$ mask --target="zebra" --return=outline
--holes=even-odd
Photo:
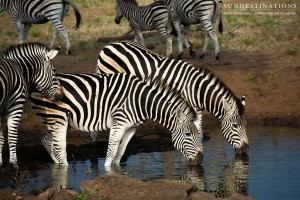
[[[222,133],[229,143],[235,150],[237,154],[245,154],[248,150],[249,144],[246,132],[246,121],[243,116],[244,112],[244,107],[246,102],[244,96],[240,99],[236,97],[232,91],[218,78],[211,72],[204,68],[199,68],[181,60],[170,59],[163,57],[139,44],[132,41],[124,41],[110,44],[106,46],[100,51],[97,62],[97,73],[102,74],[106,73],[110,74],[115,73],[131,73],[145,80],[149,75],[155,73],[158,78],[175,89],[184,96],[192,107],[196,110],[198,115],[196,123],[199,134],[199,139],[201,142],[203,138],[202,129],[202,111],[207,110],[221,121],[221,127]]]
[[[51,100],[59,100],[63,95],[60,85],[55,73],[55,68],[51,61],[57,54],[59,50],[49,50],[46,46],[39,43],[29,43],[20,45],[12,46],[6,50],[2,58],[0,58],[0,123],[3,117],[7,116],[8,136],[8,141],[10,153],[9,163],[10,163],[17,169],[18,169],[16,149],[18,134],[18,128],[21,118],[23,112],[23,108],[27,97],[31,94],[34,89],[38,90]],[[4,143],[4,137],[1,122],[0,124],[0,166],[3,166],[2,157],[2,150]]]
[[[120,23],[123,16],[127,18],[129,22],[130,28],[134,31],[135,35],[135,41],[145,46],[144,39],[141,31],[148,30],[156,30],[160,35],[166,39],[167,45],[167,50],[166,57],[172,57],[172,38],[170,34],[171,30],[171,22],[169,10],[166,4],[159,2],[155,2],[147,6],[138,6],[137,0],[116,0],[116,15],[115,20],[116,24]]]
[[[62,36],[64,40],[66,47],[66,54],[70,54],[70,49],[71,45],[68,36],[67,32],[62,24],[63,19],[66,15],[69,9],[69,5],[71,5],[75,11],[76,21],[75,29],[79,28],[81,20],[81,16],[77,7],[68,0],[28,0],[24,1],[16,0],[0,0],[0,13],[7,10],[17,29],[19,37],[19,40],[21,44],[26,42],[27,35],[32,24],[42,24],[51,21],[55,27],[50,45],[50,48],[52,48],[59,32]]]
[[[202,161],[202,147],[197,138],[197,129],[194,123],[196,113],[181,96],[181,95],[174,90],[170,90],[167,86],[160,84],[158,80],[149,79],[146,83],[135,76],[124,73],[108,75],[88,74],[70,74],[64,73],[57,75],[63,89],[65,95],[61,100],[55,102],[45,98],[38,93],[34,93],[31,97],[32,108],[47,126],[48,134],[43,138],[42,143],[52,158],[54,162],[59,164],[68,165],[66,147],[66,137],[68,125],[78,130],[88,132],[96,132],[110,129],[109,141],[108,146],[106,160],[104,165],[108,167],[113,163],[119,165],[122,157],[129,142],[135,133],[138,126],[148,119],[154,120],[171,131],[172,135],[172,141],[175,147],[189,160],[190,164],[200,164]]]
[[[195,53],[192,48],[188,41],[189,34],[190,30],[190,25],[202,23],[201,24],[206,31],[205,39],[205,43],[202,52],[199,57],[200,59],[204,58],[207,48],[209,40],[209,37],[213,39],[215,51],[215,59],[218,60],[220,59],[219,52],[219,45],[217,36],[214,30],[213,25],[217,18],[219,19],[219,32],[222,32],[223,27],[222,24],[221,11],[222,5],[222,1],[212,0],[154,0],[160,2],[160,1],[170,5],[171,13],[171,18],[173,26],[176,31],[178,43],[178,49],[179,53],[176,59],[182,59],[183,49],[182,40],[184,41],[186,48],[188,48],[191,56],[194,57]],[[182,35],[181,28],[182,23],[184,27],[183,33]]]

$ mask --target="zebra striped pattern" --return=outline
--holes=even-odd
[[[3,11],[8,11],[17,29],[19,35],[19,39],[21,44],[26,42],[27,35],[32,24],[41,24],[46,22],[51,21],[55,27],[51,43],[50,44],[50,48],[52,48],[59,32],[62,36],[66,45],[66,54],[69,54],[71,45],[68,36],[67,32],[62,24],[63,19],[66,15],[69,9],[70,3],[75,12],[76,19],[76,23],[75,28],[78,29],[81,21],[81,16],[77,7],[68,0],[45,0],[41,1],[35,0],[28,0],[24,1],[16,0],[0,0],[0,13]]]
[[[117,0],[116,9],[116,14],[115,21],[118,25],[124,15],[128,19],[130,27],[131,27],[135,34],[135,41],[145,46],[142,31],[149,30],[156,30],[160,35],[166,39],[167,45],[167,50],[166,57],[171,57],[172,53],[172,38],[170,34],[171,24],[169,15],[169,11],[166,4],[160,2],[156,2],[151,4],[147,6],[138,6],[136,0]]]
[[[131,73],[145,80],[150,74],[155,73],[157,77],[167,84],[174,88],[185,97],[191,106],[198,111],[198,121],[196,125],[199,133],[199,140],[202,141],[202,110],[206,110],[221,120],[221,125],[222,133],[232,147],[236,149],[236,152],[241,154],[247,152],[248,148],[248,139],[246,133],[246,122],[243,116],[244,110],[245,99],[239,100],[230,89],[213,74],[206,69],[202,68],[199,69],[184,61],[165,58],[153,52],[134,42],[117,42],[106,46],[100,53],[98,59],[98,64],[97,73]]]
[[[133,75],[125,74],[102,75],[104,76],[84,74],[59,74],[58,76],[65,95],[60,101],[55,102],[44,98],[38,93],[34,93],[31,98],[33,108],[47,126],[48,133],[43,140],[43,144],[51,156],[54,162],[67,165],[66,140],[67,129],[68,124],[78,130],[89,132],[96,132],[110,129],[109,144],[106,159],[105,166],[109,166],[113,163],[119,164],[129,141],[135,133],[137,127],[148,119],[154,120],[169,129],[172,134],[172,141],[177,149],[193,164],[198,164],[202,162],[202,147],[197,138],[197,129],[194,123],[196,114],[186,101],[184,101],[178,93],[158,83],[157,81],[145,83]]]
[[[212,0],[157,0],[155,1],[167,3],[171,9],[171,16],[172,22],[177,33],[178,45],[179,53],[176,59],[181,59],[183,54],[182,39],[189,50],[191,56],[194,57],[195,53],[190,45],[188,41],[189,33],[190,29],[190,25],[202,23],[201,24],[207,33],[205,36],[205,42],[200,58],[203,58],[206,52],[209,40],[209,37],[213,39],[215,51],[215,59],[219,61],[219,46],[218,39],[213,27],[213,24],[217,17],[219,20],[219,31],[222,30],[221,11],[222,1]],[[184,34],[182,34],[181,29],[181,25],[185,26],[183,30]]]
[[[17,161],[16,149],[18,134],[18,128],[23,111],[24,104],[29,94],[35,89],[37,89],[44,94],[48,98],[52,100],[57,100],[61,98],[63,94],[61,90],[60,85],[55,75],[55,69],[50,60],[54,58],[58,52],[57,50],[49,50],[46,46],[36,43],[30,43],[28,44],[14,46],[8,49],[0,60],[0,122],[4,116],[7,116],[8,136],[10,155],[9,163],[13,164],[15,168],[18,168]],[[4,143],[4,139],[2,127],[0,123],[0,166],[3,164],[2,159],[2,150]]]

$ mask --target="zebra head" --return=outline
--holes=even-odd
[[[222,133],[227,140],[230,144],[236,151],[237,154],[242,154],[247,153],[249,146],[248,138],[246,132],[246,121],[243,116],[243,112],[245,104],[245,97],[243,97],[240,102],[238,99],[237,101],[232,98],[228,100],[224,98],[222,101],[223,107],[225,112],[223,117],[221,120],[221,125]]]
[[[134,6],[134,7],[139,5],[137,4],[136,0],[117,0],[116,3],[116,9],[115,7],[116,13],[115,22],[116,24],[120,24],[121,20],[124,16],[125,15],[126,17],[126,13],[124,12],[130,12],[130,10],[133,10],[129,8],[133,6]]]
[[[196,114],[192,109],[187,113],[182,111],[181,108],[177,108],[175,116],[175,122],[174,126],[175,126],[172,132],[172,141],[173,143],[175,148],[179,150],[186,158],[189,162],[189,164],[194,165],[201,164],[203,159],[203,152],[202,143],[200,143],[200,141],[198,137],[198,131],[196,126],[194,122],[196,118]]]
[[[36,89],[42,93],[46,95],[46,97],[53,101],[57,101],[61,99],[63,96],[63,91],[60,85],[59,81],[56,76],[55,69],[56,71],[55,67],[51,61],[58,53],[59,52],[59,48],[57,49],[47,50],[41,58],[41,65],[36,74],[35,81]]]

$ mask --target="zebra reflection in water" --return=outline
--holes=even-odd
[[[246,155],[236,155],[234,160],[224,167],[224,170],[219,168],[209,169],[213,171],[211,173],[209,170],[206,172],[203,167],[195,166],[188,166],[183,174],[182,179],[186,180],[195,186],[199,191],[203,191],[211,193],[216,197],[221,198],[225,198],[234,193],[238,193],[247,194],[248,186],[248,173],[249,157]]]

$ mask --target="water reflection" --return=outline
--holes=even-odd
[[[43,189],[49,187],[67,187],[80,192],[80,183],[85,180],[90,180],[99,175],[110,173],[120,173],[128,176],[146,181],[153,181],[164,179],[184,179],[194,184],[197,189],[210,192],[219,197],[225,197],[235,192],[246,194],[254,197],[257,199],[299,199],[300,194],[299,190],[300,184],[300,160],[298,159],[300,154],[300,133],[299,128],[281,127],[252,127],[248,129],[250,144],[249,157],[239,156],[235,156],[231,147],[217,131],[211,131],[211,139],[203,144],[205,148],[203,166],[189,166],[185,159],[179,153],[174,151],[164,152],[140,153],[127,157],[120,167],[113,166],[109,171],[103,167],[106,158],[102,157],[95,161],[85,160],[74,162],[69,162],[69,167],[61,166],[51,163],[38,164],[34,167],[27,167],[29,174],[26,171],[17,179],[11,175],[5,176],[11,178],[0,182],[0,188],[6,188],[16,190],[21,190],[25,193],[29,193],[36,189]],[[4,179],[5,172],[0,171],[0,180]]]

